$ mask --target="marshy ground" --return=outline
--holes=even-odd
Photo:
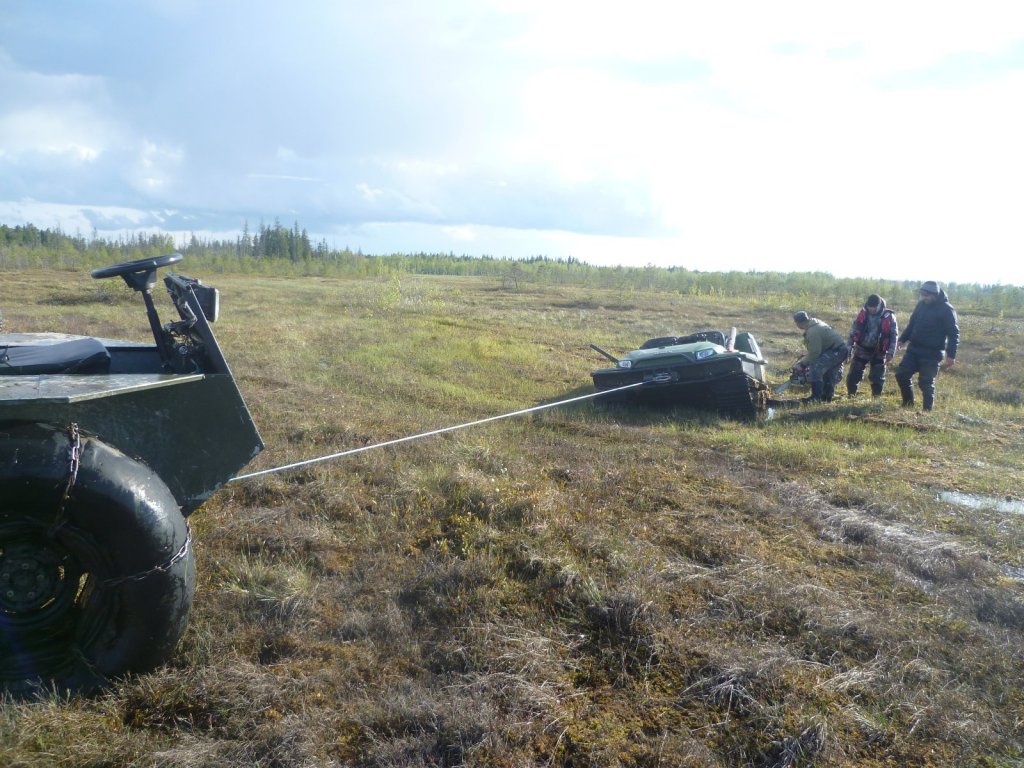
[[[585,403],[229,485],[192,518],[200,580],[192,621],[180,650],[168,667],[123,681],[99,698],[0,703],[0,765],[281,766],[1019,766],[1024,758],[1024,516],[1011,507],[964,505],[954,493],[1021,503],[1024,481],[1024,320],[959,307],[963,339],[957,367],[940,375],[936,411],[901,410],[892,379],[884,396],[779,411],[761,424],[736,423],[706,413],[625,409]],[[250,469],[270,467],[589,392],[589,371],[604,364],[588,344],[621,353],[650,337],[732,325],[754,332],[780,384],[801,346],[790,318],[795,302],[845,332],[862,297],[713,296],[462,277],[293,278],[197,273],[222,291],[223,321],[215,328],[268,447]],[[51,330],[145,339],[142,308],[84,275],[33,271],[4,274],[4,316],[10,330]],[[895,307],[903,322],[913,307]]]

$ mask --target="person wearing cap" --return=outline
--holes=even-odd
[[[804,343],[807,351],[796,364],[794,373],[807,369],[812,394],[803,402],[829,402],[833,399],[836,382],[841,379],[843,365],[848,354],[848,350],[845,339],[827,324],[803,311],[798,311],[793,316],[793,320],[803,332]]]
[[[955,364],[959,339],[958,317],[942,288],[934,281],[926,281],[920,286],[919,293],[920,299],[912,313],[906,327],[899,336],[899,343],[908,345],[895,374],[902,396],[902,404],[906,407],[914,406],[914,394],[911,381],[914,374],[918,374],[918,386],[922,394],[922,408],[928,412],[934,407],[935,383],[940,364],[947,369]]]
[[[893,311],[887,308],[884,300],[876,294],[870,294],[853,322],[848,342],[850,349],[850,367],[846,381],[848,396],[854,396],[864,376],[865,368],[870,366],[869,380],[873,397],[878,397],[882,394],[888,365],[892,362],[894,355],[898,348],[898,325]]]

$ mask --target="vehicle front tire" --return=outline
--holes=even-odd
[[[0,425],[0,690],[20,696],[38,691],[87,692],[103,686],[124,673],[149,671],[169,658],[185,630],[195,587],[195,564],[186,521],[170,491],[153,471],[95,438],[45,424]]]

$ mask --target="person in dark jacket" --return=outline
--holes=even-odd
[[[903,405],[911,408],[914,404],[914,395],[911,380],[914,374],[918,374],[918,386],[922,393],[922,405],[924,410],[929,411],[934,407],[935,381],[940,365],[946,368],[952,367],[955,363],[959,341],[958,317],[945,293],[935,281],[926,281],[919,289],[920,300],[913,311],[906,327],[899,336],[899,343],[909,343],[895,374],[901,392]]]
[[[851,348],[850,361],[850,368],[846,381],[848,395],[852,397],[856,394],[860,383],[863,379],[866,366],[870,366],[869,379],[873,396],[878,398],[882,394],[888,366],[892,361],[898,346],[898,325],[893,311],[887,308],[884,300],[876,294],[870,294],[854,320],[847,345]]]

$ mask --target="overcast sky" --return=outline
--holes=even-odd
[[[677,0],[335,0],[276,2],[221,0],[0,0],[0,224],[33,223],[87,236],[151,228],[232,239],[247,225],[299,223],[315,240],[372,253],[438,252],[518,258],[537,255],[607,263],[677,265],[699,270],[826,271],[837,275],[1024,285],[1024,1],[720,2]]]

